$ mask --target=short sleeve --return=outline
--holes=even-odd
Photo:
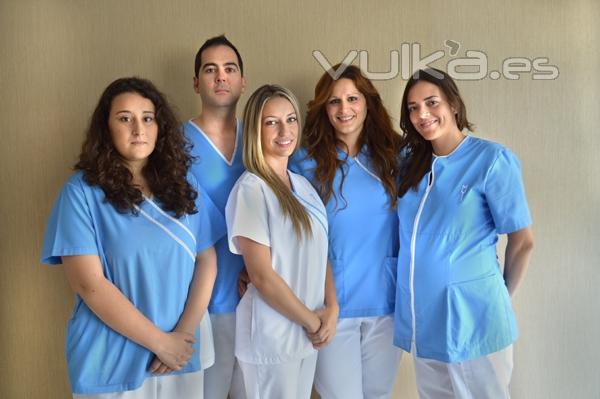
[[[196,249],[197,253],[201,252],[215,244],[219,240],[226,235],[226,227],[224,217],[212,201],[204,189],[203,189],[198,185],[195,186],[198,195],[196,201],[196,207],[198,210],[198,214],[196,215],[199,219],[197,232]]]
[[[486,178],[485,189],[485,193],[487,202],[498,233],[503,234],[511,233],[531,225],[532,221],[526,198],[524,186],[521,173],[520,162],[514,154],[507,149],[502,149],[491,167]]]
[[[228,235],[229,247],[232,253],[241,254],[238,242],[237,237],[245,237],[266,246],[270,246],[269,222],[266,198],[263,191],[262,186],[258,178],[253,178],[243,179],[249,175],[242,175],[242,179],[234,187],[228,199],[226,207],[226,219]]]
[[[62,264],[61,256],[88,255],[98,255],[98,250],[95,231],[89,206],[86,200],[84,189],[77,182],[71,180],[64,185],[53,207],[46,229],[40,262],[51,265]]]

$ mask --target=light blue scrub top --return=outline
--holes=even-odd
[[[232,188],[245,169],[242,160],[242,126],[238,121],[236,136],[236,145],[232,161],[225,159],[200,128],[190,120],[184,124],[184,134],[193,145],[190,154],[196,158],[191,167],[191,172],[206,191],[224,217],[227,199]],[[213,314],[234,312],[240,299],[238,289],[238,280],[239,274],[243,267],[243,258],[230,252],[226,236],[216,243],[215,248],[217,255],[218,272],[209,306],[209,312]]]
[[[415,343],[417,356],[447,362],[459,362],[494,353],[506,347],[516,340],[518,333],[510,298],[497,260],[496,245],[499,234],[506,234],[528,227],[531,223],[519,162],[513,153],[501,145],[473,137],[466,137],[452,153],[446,156],[433,157],[431,171],[424,176],[416,191],[411,189],[399,200],[398,213],[400,224],[400,249],[398,261],[398,286],[396,299],[394,344],[407,351],[411,351],[411,342]]]
[[[107,201],[101,187],[88,185],[84,180],[82,172],[77,172],[64,185],[54,206],[47,226],[41,257],[42,263],[53,265],[62,263],[61,256],[84,255],[98,255],[105,277],[119,289],[133,305],[161,330],[172,331],[184,309],[194,271],[196,254],[211,246],[226,233],[224,220],[209,198],[199,187],[192,175],[189,181],[198,192],[196,203],[198,213],[177,218],[161,209],[158,200],[145,199],[139,206],[139,214],[120,213]],[[87,395],[138,389],[147,377],[154,377],[147,370],[154,356],[151,352],[111,329],[94,314],[77,294],[73,314],[67,325],[66,352],[69,378],[73,393]],[[195,336],[194,354],[188,364],[178,374],[200,370],[199,333],[197,328]]]
[[[355,157],[347,157],[346,153],[338,149],[338,157],[345,161],[344,166],[346,173],[341,193],[339,189],[342,173],[337,169],[333,184],[334,194],[325,205],[329,224],[329,260],[331,261],[341,318],[382,316],[394,313],[397,257],[398,249],[398,222],[395,210],[391,209],[388,195],[372,167],[366,147]],[[304,176],[317,188],[314,176],[316,161],[307,158],[306,150],[301,149],[294,154],[290,164],[290,169]]]

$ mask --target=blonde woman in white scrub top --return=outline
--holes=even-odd
[[[338,308],[330,269],[327,265],[327,218],[324,206],[317,193],[305,178],[288,170],[288,159],[300,142],[299,107],[293,94],[283,87],[265,84],[250,97],[244,112],[244,164],[247,169],[231,191],[226,208],[229,246],[232,252],[242,255],[251,281],[236,310],[236,336],[235,353],[240,363],[248,398],[306,399],[310,398],[317,357],[317,348],[326,344],[334,337],[336,320],[326,316],[331,308]]]

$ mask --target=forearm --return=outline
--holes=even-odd
[[[159,351],[155,346],[160,342],[164,333],[158,328],[137,309],[122,293],[119,289],[106,279],[103,279],[96,282],[92,285],[77,285],[74,288],[76,292],[93,312],[107,325],[117,332],[131,340],[153,352]]]
[[[339,306],[337,301],[337,297],[332,268],[331,264],[328,260],[326,269],[325,292],[325,306],[330,309],[334,310],[339,314]]]
[[[253,283],[265,301],[272,307],[289,319],[301,325],[308,331],[313,332],[319,329],[320,323],[318,316],[304,305],[298,298],[285,281],[276,273],[272,272],[262,276],[259,280],[250,275],[251,282]]]
[[[505,253],[504,280],[510,295],[513,296],[516,291],[523,280],[530,261],[533,250],[533,234],[531,228],[526,228],[510,234],[509,235]]]
[[[184,310],[177,324],[176,330],[183,331],[193,334],[198,326],[207,309],[213,288],[217,271],[215,248],[211,247],[197,256],[195,269],[193,279],[190,285],[188,296]]]

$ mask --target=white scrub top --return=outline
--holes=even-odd
[[[53,265],[62,263],[62,256],[85,255],[97,255],[101,263],[104,277],[116,286],[133,305],[161,330],[170,332],[175,327],[184,309],[195,268],[196,254],[211,246],[226,233],[224,220],[209,198],[199,187],[193,176],[189,176],[190,183],[198,192],[196,203],[197,213],[176,218],[162,208],[159,201],[147,198],[137,207],[138,214],[118,212],[106,199],[101,187],[86,184],[82,172],[77,172],[65,184],[53,208],[47,227],[41,257],[42,263]],[[154,354],[115,331],[99,319],[80,297],[76,296],[73,312],[67,326],[66,353],[69,379],[73,393],[86,395],[133,390],[139,388],[147,377],[156,377],[147,371]],[[200,337],[198,328],[195,333],[194,354],[186,366],[176,374],[200,371]]]
[[[416,190],[410,189],[398,202],[400,246],[398,261],[398,288],[396,298],[394,344],[409,352],[414,344],[417,356],[451,363],[464,361],[494,353],[510,345],[517,337],[517,325],[510,298],[497,260],[496,245],[499,234],[511,233],[529,226],[531,221],[518,159],[510,150],[496,143],[468,136],[450,155],[433,157],[430,172],[423,177]]]
[[[236,134],[236,142],[232,159],[228,160],[217,148],[199,126],[190,120],[183,127],[185,136],[193,144],[190,153],[194,158],[190,171],[196,178],[224,217],[226,203],[232,187],[244,171],[242,159],[242,126],[238,120]],[[243,267],[243,257],[231,253],[228,246],[227,237],[225,236],[215,244],[215,250],[217,254],[217,265],[218,271],[208,309],[210,314],[229,313],[234,312],[239,300],[238,282],[239,274]]]
[[[311,219],[312,225],[312,237],[299,239],[296,235],[290,220],[284,217],[277,198],[274,193],[261,178],[247,171],[240,178],[232,190],[226,208],[226,216],[229,245],[232,252],[241,254],[237,237],[245,237],[270,248],[273,269],[281,276],[295,294],[309,309],[314,310],[322,307],[324,303],[325,280],[327,259],[327,217],[323,203],[311,185],[304,177],[288,171],[295,197],[303,204]],[[250,284],[237,309],[235,354],[242,361],[255,364],[276,364],[304,358],[316,352],[302,326],[288,319],[266,303],[254,286]]]

